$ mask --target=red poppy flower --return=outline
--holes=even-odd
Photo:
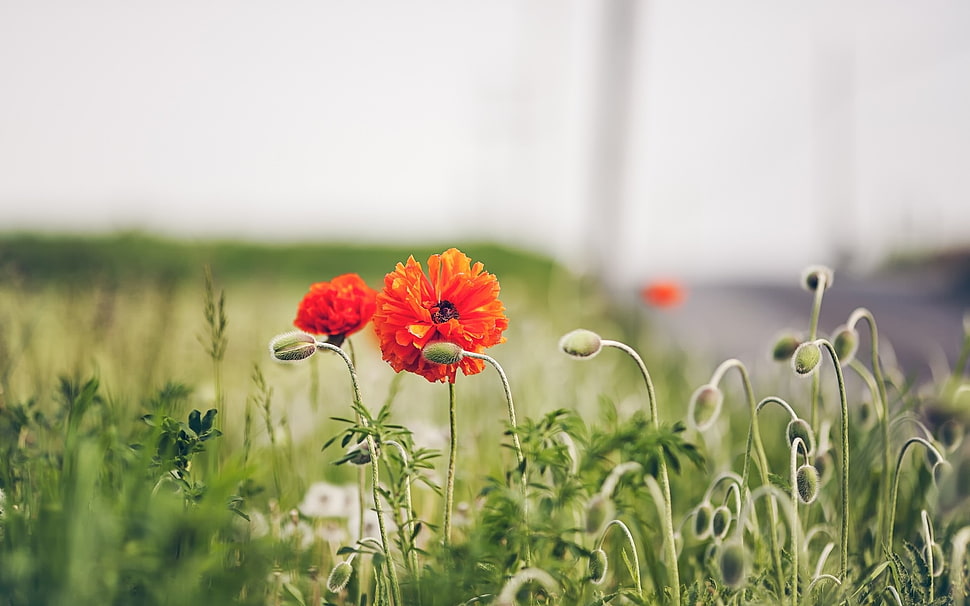
[[[454,247],[441,254],[431,255],[428,260],[428,275],[424,273],[420,263],[410,256],[406,264],[398,263],[394,271],[385,277],[383,290],[377,294],[377,310],[374,316],[374,324],[384,359],[398,372],[405,370],[421,375],[429,381],[455,381],[457,369],[467,376],[481,372],[485,367],[482,360],[465,357],[454,364],[436,364],[422,357],[422,350],[429,342],[446,341],[457,345],[467,352],[482,353],[485,348],[504,342],[503,331],[509,326],[503,305],[498,298],[500,287],[496,276],[485,271],[481,263],[472,264],[469,258]]]
[[[294,325],[309,333],[329,336],[328,341],[339,346],[346,336],[358,331],[370,321],[376,309],[376,291],[368,286],[358,274],[345,274],[334,278],[329,282],[312,283],[308,292],[300,302]]]
[[[676,282],[668,280],[663,281],[656,281],[644,286],[640,293],[644,302],[652,306],[664,308],[673,307],[682,303],[686,295],[684,288]]]

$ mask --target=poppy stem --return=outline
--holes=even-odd
[[[501,379],[506,398],[513,442],[517,457],[517,461],[520,468],[523,467],[525,460],[520,441],[517,429],[516,416],[513,400],[508,379],[501,365],[493,358],[487,355],[464,351],[463,353],[464,357],[479,359],[487,362],[495,368]]]
[[[449,459],[446,484],[445,505],[443,528],[444,536],[444,546],[451,545],[452,516],[456,467],[457,449],[456,397],[455,386],[454,382],[448,382],[449,394],[449,420],[450,436]]]
[[[666,460],[663,452],[659,452],[659,477],[664,503],[664,515],[662,520],[665,538],[664,545],[671,573],[671,603],[676,604],[681,604],[681,590],[672,514],[672,503],[669,478]],[[600,345],[618,348],[628,354],[637,364],[646,385],[648,397],[648,405],[651,423],[655,430],[659,429],[659,419],[657,410],[655,389],[645,364],[639,354],[633,348],[619,341],[603,339]]]
[[[372,486],[375,511],[378,521],[382,549],[386,558],[386,567],[392,592],[394,604],[400,606],[404,605],[395,567],[392,559],[381,500],[379,484],[379,460],[377,446],[373,435],[368,432],[366,439],[371,456]],[[366,428],[370,427],[368,421],[359,411],[363,411],[362,399],[357,374],[353,362],[344,350],[332,344],[316,341],[317,348],[332,350],[341,357],[347,366],[350,373],[355,407],[358,411],[358,417],[361,423]]]

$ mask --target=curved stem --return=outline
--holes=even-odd
[[[799,497],[797,483],[797,460],[800,449],[807,452],[807,447],[801,437],[797,437],[791,442],[790,454],[791,505],[793,516],[797,521]],[[799,523],[794,523],[791,532],[792,585],[792,604],[797,606],[798,602],[799,554]]]
[[[446,484],[445,507],[443,527],[445,547],[451,544],[452,520],[452,512],[453,506],[457,451],[456,395],[454,383],[449,382],[449,418],[450,436],[449,459]]]
[[[963,606],[965,602],[964,588],[964,562],[966,555],[968,542],[970,542],[970,526],[964,526],[956,532],[951,540],[951,566],[950,568],[952,577],[951,588],[951,592],[955,606]]]
[[[609,529],[613,526],[620,527],[626,537],[633,555],[633,567],[635,582],[638,595],[642,597],[643,593],[641,580],[639,560],[635,542],[631,533],[627,525],[620,520],[614,519],[607,524],[595,545],[594,550],[602,547]]]
[[[463,356],[483,360],[493,366],[499,375],[502,383],[505,394],[512,433],[513,442],[516,452],[518,465],[522,466],[525,460],[521,446],[520,439],[517,430],[516,416],[509,382],[505,373],[501,365],[493,358],[485,354],[464,351]]]
[[[867,308],[857,308],[850,316],[847,326],[853,328],[859,320],[865,320],[869,328],[870,334],[870,353],[872,373],[876,389],[874,395],[878,396],[881,418],[881,427],[883,447],[882,452],[883,475],[880,485],[881,503],[887,503],[889,496],[890,487],[888,478],[891,458],[891,449],[889,423],[890,422],[888,397],[879,356],[878,331],[874,317]],[[883,508],[879,508],[880,517],[884,517]],[[883,537],[887,536],[885,527],[883,529]]]
[[[377,517],[382,547],[387,559],[386,566],[393,595],[394,603],[399,606],[403,606],[403,602],[395,568],[392,560],[383,511],[379,486],[379,460],[377,447],[373,435],[367,433],[367,440],[368,447],[371,454],[372,488],[375,510]],[[358,411],[358,419],[365,428],[369,426],[367,419],[359,412],[363,410],[361,394],[357,374],[353,363],[344,350],[334,345],[318,341],[316,344],[317,348],[327,349],[336,353],[341,357],[347,366],[351,377],[355,407]]]
[[[672,575],[672,600],[674,604],[680,604],[681,596],[680,579],[672,516],[672,503],[669,478],[666,460],[663,453],[659,453],[659,473],[665,508],[663,521],[665,537],[665,548]],[[603,339],[601,345],[618,348],[628,354],[637,364],[646,385],[648,398],[648,406],[652,425],[654,429],[659,429],[659,420],[654,387],[648,371],[642,359],[634,349],[621,342]]]
[[[410,569],[410,574],[414,577],[417,588],[417,593],[420,597],[420,573],[414,541],[415,517],[414,518],[410,475],[405,478],[405,502],[407,519],[402,526],[401,540],[402,546],[406,546],[408,553],[407,561]],[[410,463],[405,449],[400,443],[394,440],[386,440],[385,445],[395,447],[407,470]]]
[[[810,317],[809,335],[808,340],[812,341],[816,339],[817,335],[818,322],[822,300],[824,292],[827,287],[826,278],[823,272],[817,273],[818,281],[814,293],[813,304]],[[811,406],[810,424],[813,431],[818,431],[819,384],[819,378],[818,373],[814,373],[811,378],[810,402]]]
[[[847,575],[848,559],[849,510],[848,512],[849,494],[849,423],[847,398],[844,378],[838,356],[832,344],[827,339],[819,339],[815,342],[820,346],[826,348],[830,355],[837,377],[841,408],[841,448],[842,452],[841,495],[841,542],[840,565],[840,578],[845,579]]]
[[[944,458],[932,444],[923,438],[914,437],[907,440],[901,448],[897,461],[893,479],[890,502],[888,529],[886,549],[892,552],[892,545],[894,530],[896,509],[898,494],[898,486],[903,458],[910,447],[915,444],[920,444],[932,452],[940,461]]]

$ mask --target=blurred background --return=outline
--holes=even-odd
[[[892,260],[918,258],[919,268],[900,291],[924,293],[928,274],[950,302],[966,288],[970,177],[970,4],[958,0],[779,3],[749,0],[686,3],[669,0],[433,2],[146,2],[41,0],[0,4],[0,231],[66,232],[146,231],[179,237],[365,243],[490,241],[543,253],[622,290],[664,276],[691,283],[703,316],[746,307],[747,302],[697,297],[707,283],[784,280],[789,285],[809,263],[827,263],[841,275],[869,275]],[[947,327],[961,314],[965,298],[948,310]]]

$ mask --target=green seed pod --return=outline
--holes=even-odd
[[[565,335],[560,339],[559,344],[560,349],[566,354],[576,358],[584,359],[591,358],[598,354],[602,347],[602,341],[599,335],[591,331],[584,329],[577,329]]]
[[[461,347],[456,344],[445,341],[438,341],[427,344],[422,350],[422,354],[425,359],[433,363],[445,365],[458,363],[464,357],[464,352]]]
[[[807,454],[812,454],[815,449],[815,440],[814,433],[808,422],[800,418],[795,418],[790,421],[786,430],[788,443],[792,444],[796,438],[800,438],[807,449]]]
[[[844,366],[850,363],[854,357],[858,349],[859,341],[859,334],[854,328],[850,329],[848,326],[842,325],[833,332],[832,344],[841,365]]]
[[[800,345],[796,350],[792,357],[792,368],[797,375],[805,377],[810,376],[819,366],[822,356],[821,349],[816,342],[807,342]]]
[[[704,501],[694,510],[694,522],[692,526],[694,537],[700,540],[706,539],[711,533],[711,526],[713,514],[713,507],[708,501]]]
[[[781,336],[775,343],[772,350],[772,359],[779,362],[789,361],[797,348],[802,342],[797,336],[791,334]]]
[[[832,286],[833,278],[833,272],[830,268],[820,265],[813,265],[808,267],[803,271],[801,279],[801,285],[803,289],[812,292],[818,290],[820,283],[825,290]]]
[[[733,516],[728,506],[722,505],[714,509],[711,520],[711,528],[712,536],[718,540],[722,540],[726,537],[733,519]]]
[[[733,588],[737,588],[744,582],[746,573],[746,555],[744,549],[740,543],[732,541],[721,545],[718,556],[718,567],[723,583],[727,586]]]
[[[597,534],[609,520],[613,519],[615,511],[615,506],[610,498],[605,496],[601,493],[597,493],[588,502],[587,507],[585,525],[587,533],[592,534]]]
[[[587,577],[593,584],[600,584],[605,580],[608,567],[608,559],[607,555],[603,549],[599,548],[591,552],[588,557],[588,572]]]
[[[279,334],[270,341],[270,351],[272,356],[276,359],[282,361],[295,361],[307,359],[317,351],[316,342],[315,338],[311,335],[297,331]]]
[[[711,384],[707,384],[700,387],[694,391],[689,402],[687,416],[689,422],[699,431],[707,430],[717,419],[723,402],[723,393],[719,388]]]
[[[336,593],[341,591],[346,587],[350,580],[353,572],[353,567],[346,561],[342,561],[333,568],[327,580],[327,587],[330,592]]]
[[[811,504],[817,497],[819,490],[819,483],[820,479],[818,470],[814,466],[805,464],[796,469],[795,478],[796,492],[800,501],[805,504]]]

